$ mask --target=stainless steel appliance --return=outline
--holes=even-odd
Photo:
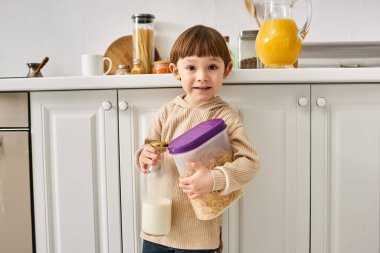
[[[373,41],[371,42],[332,42],[310,43],[303,43],[303,47],[301,55],[298,61],[298,68],[341,68],[374,67],[380,67],[380,41]]]
[[[0,93],[0,253],[31,253],[35,251],[33,243],[32,200],[30,158],[29,151],[30,133],[28,111],[28,93]]]

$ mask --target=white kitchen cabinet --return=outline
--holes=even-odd
[[[140,227],[140,190],[143,186],[140,182],[142,178],[134,166],[134,153],[143,142],[150,121],[160,106],[182,93],[181,89],[160,89],[150,90],[142,89],[119,91],[119,101],[117,101],[117,90],[38,92],[31,92],[33,168],[37,253],[44,253],[63,252],[61,253],[89,252],[114,253],[123,252],[141,252]]]
[[[379,252],[379,226],[380,104],[380,85],[294,85],[290,84],[272,85],[224,85],[220,95],[239,111],[252,144],[257,149],[262,166],[256,178],[246,186],[244,197],[224,214],[224,228],[223,233],[225,253],[248,253],[252,252],[279,253],[317,253],[366,252]],[[140,223],[142,178],[134,166],[134,152],[142,144],[150,121],[160,106],[183,92],[180,88],[114,90],[37,92],[31,92],[33,167],[37,253],[68,252],[141,252]]]
[[[224,230],[225,252],[294,252],[309,252],[309,214],[310,198],[309,194],[310,162],[309,154],[310,140],[309,135],[310,125],[310,106],[298,106],[298,98],[309,100],[310,89],[308,85],[287,86],[226,86],[222,90],[221,96],[230,102],[241,114],[249,136],[261,156],[263,169],[253,183],[248,185],[244,198],[228,213],[224,217]],[[143,142],[150,122],[159,107],[181,93],[181,89],[173,89],[147,90],[119,90],[119,103],[128,103],[128,110],[120,110],[119,114],[120,136],[120,154],[132,154]],[[123,220],[124,251],[134,249],[141,253],[139,234],[140,229],[141,211],[140,201],[143,182],[139,172],[134,169],[133,156],[121,155],[121,169]],[[127,208],[131,206],[136,208]]]
[[[244,196],[226,215],[223,234],[226,248],[225,252],[234,253],[249,253],[254,252],[277,253],[304,253],[309,252],[309,242],[310,170],[310,108],[309,103],[310,97],[310,85],[240,85],[238,86],[226,86],[222,88],[221,96],[240,112],[249,138],[259,155],[261,163],[261,169],[256,177],[246,187]]]
[[[121,228],[120,199],[117,111],[117,91],[83,91],[31,92],[31,121],[33,172],[34,204],[36,239],[36,252],[41,253],[81,253],[85,252],[114,253],[122,253]]]
[[[311,253],[355,253],[359,252],[374,253],[379,253],[380,223],[379,217],[380,191],[380,84],[358,84],[356,85],[312,85],[311,90],[312,97],[311,118],[312,139],[311,192]]]
[[[300,107],[297,103],[298,98],[309,100],[309,86],[305,85],[289,86],[224,86],[221,96],[230,102],[241,114],[249,136],[260,155],[262,162],[262,170],[252,183],[248,185],[243,199],[224,215],[225,223],[224,232],[225,252],[249,252],[253,250],[269,252],[303,252],[308,246],[309,216],[309,106]],[[100,137],[96,134],[92,134],[91,124],[81,128],[84,122],[107,116],[101,124],[105,127],[100,133],[114,137],[119,131],[119,148],[115,142],[104,147],[103,154],[113,150],[112,154],[120,154],[120,170],[123,247],[124,252],[141,252],[140,237],[140,202],[143,183],[141,175],[134,167],[134,152],[142,144],[150,122],[160,106],[182,93],[181,89],[136,89],[119,91],[119,130],[113,125],[117,123],[116,110],[116,96],[113,91],[38,92],[32,94],[33,132],[36,139],[33,143],[34,149],[51,150],[46,139],[50,140],[62,139],[62,142],[54,142],[53,148],[60,146],[62,160],[55,159],[52,152],[38,155],[41,164],[48,164],[53,159],[57,168],[53,166],[46,168],[44,174],[64,168],[69,157],[80,164],[87,160],[92,161],[96,146],[91,145],[99,142]],[[45,212],[45,208],[37,213],[41,215],[41,220],[54,216],[67,216],[64,211],[70,213],[69,209],[57,213]],[[75,192],[80,190],[57,176],[57,180],[61,180],[63,195],[67,191]],[[77,179],[89,176],[72,172],[81,169],[70,163],[71,173],[65,176]],[[77,205],[78,210],[93,212],[94,206],[87,203],[81,203]],[[52,176],[38,181],[47,185],[54,184]],[[112,108],[108,112],[103,109],[103,102],[111,101]],[[118,158],[114,155],[105,157],[103,164],[112,158],[111,164],[115,164]],[[43,195],[54,189],[37,189],[37,195]],[[72,140],[76,143],[77,149],[72,148],[73,144],[68,134],[78,136]],[[47,230],[42,236],[49,242],[49,234]],[[96,185],[89,181],[86,186],[96,189]],[[88,156],[81,157],[82,152],[88,153]],[[43,206],[55,205],[42,202]],[[85,247],[92,247],[92,243],[87,243]],[[45,229],[41,226],[38,235]],[[38,165],[38,158],[33,162]],[[60,126],[56,131],[54,125]],[[92,232],[93,227],[86,228]],[[86,114],[89,106],[91,111]],[[91,138],[98,140],[90,142]],[[41,125],[37,122],[46,122]],[[38,140],[42,142],[39,147]],[[108,231],[115,233],[120,231]],[[108,171],[107,165],[104,170]]]
[[[299,106],[297,102],[299,98],[309,100],[309,85],[289,86],[224,86],[221,96],[227,99],[241,113],[249,135],[264,161],[262,166],[269,169],[259,173],[258,177],[247,187],[245,197],[225,217],[224,239],[226,248],[225,252],[308,252],[309,220],[309,189],[310,167],[309,148],[310,144],[309,131],[310,127],[309,106]],[[149,123],[160,106],[180,94],[181,90],[173,89],[160,90],[160,92],[140,89],[119,91],[119,103],[128,103],[128,110],[120,110],[119,114],[120,134],[120,154],[132,154],[143,142]],[[133,168],[133,156],[121,155],[121,163],[123,216],[123,220],[124,250],[139,249],[140,241],[138,236],[140,229],[140,202],[142,182],[139,172]],[[289,245],[286,251],[285,245]],[[131,210],[130,206],[136,207]]]

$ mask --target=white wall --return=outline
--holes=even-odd
[[[155,35],[156,47],[162,57],[168,57],[171,46],[178,35],[187,28],[196,24],[202,24],[214,27],[225,35],[229,35],[231,39],[230,44],[233,50],[237,51],[237,38],[240,30],[258,29],[258,27],[245,9],[243,0],[194,0],[188,1],[172,0],[36,0],[0,0],[0,77],[21,76],[26,76],[28,71],[27,62],[40,62],[45,56],[49,56],[50,60],[44,68],[42,72],[44,76],[72,76],[81,74],[80,58],[81,54],[88,53],[104,54],[108,46],[119,37],[132,33],[132,23],[131,16],[136,13],[150,13],[156,16],[156,31]],[[380,41],[380,0],[311,0],[313,4],[313,17],[310,32],[305,42],[344,41]],[[302,11],[298,11],[296,17],[300,27],[302,22]],[[302,10],[303,5],[302,0],[298,0],[299,6],[298,10]]]

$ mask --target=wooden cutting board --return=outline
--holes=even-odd
[[[120,64],[129,65],[131,69],[133,65],[133,44],[132,35],[128,35],[119,38],[113,42],[112,43],[108,48],[105,53],[105,56],[110,58],[112,61],[112,68],[109,74],[113,75]],[[107,70],[109,66],[108,61],[105,61],[104,68],[105,72]]]
[[[133,66],[133,42],[132,35],[128,35],[121,37],[111,43],[105,53],[105,56],[110,58],[112,61],[112,68],[109,74],[113,75],[120,64],[123,64],[127,66],[129,65],[131,69]],[[155,61],[160,60],[160,56],[156,48],[155,49]],[[109,66],[108,61],[105,61],[104,67],[104,71],[106,71],[107,70]]]

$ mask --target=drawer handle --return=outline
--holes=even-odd
[[[128,108],[128,103],[124,101],[120,101],[119,104],[119,109],[123,111],[127,110]]]
[[[324,107],[326,104],[326,99],[322,97],[321,97],[317,99],[316,103],[318,107]]]
[[[106,101],[102,103],[102,106],[105,111],[109,111],[112,107],[112,106],[111,102],[107,101]]]
[[[300,97],[298,100],[298,102],[299,106],[304,107],[308,104],[308,99],[305,97]]]

